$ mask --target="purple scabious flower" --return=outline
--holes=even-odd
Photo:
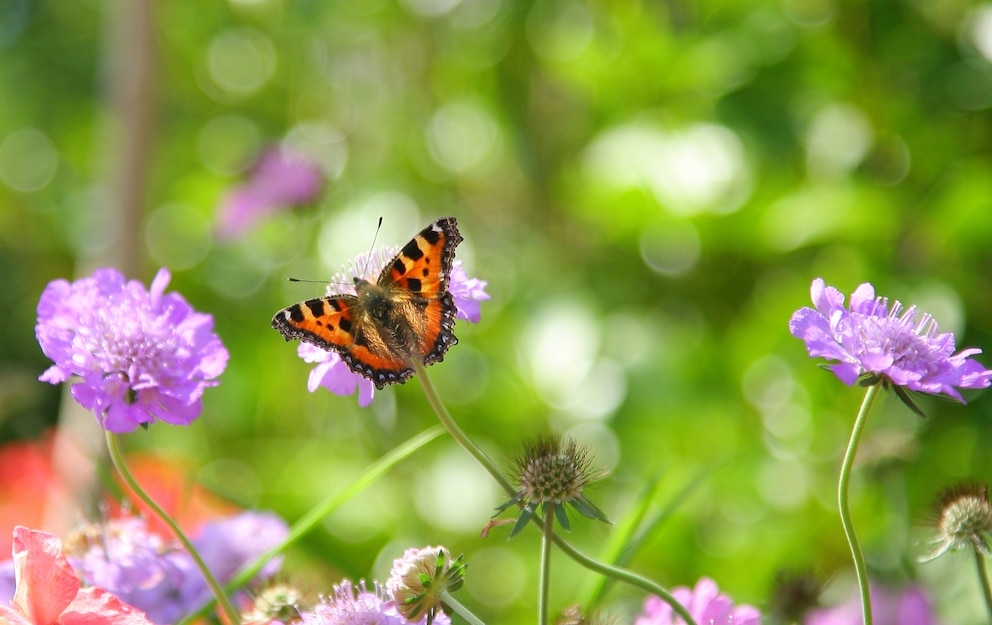
[[[106,589],[127,603],[144,611],[152,622],[163,624],[172,623],[198,608],[211,597],[211,591],[190,555],[172,541],[168,541],[148,528],[147,521],[143,517],[127,516],[84,530],[72,539],[69,559],[73,567],[86,584]],[[288,532],[287,524],[273,513],[248,512],[208,522],[192,541],[204,562],[221,584],[230,581],[240,569],[283,540]],[[259,574],[259,578],[272,577],[278,570],[282,559],[276,557]]]
[[[10,603],[14,596],[16,588],[16,575],[14,562],[12,559],[0,562],[0,604],[6,605]]]
[[[491,296],[485,292],[487,281],[468,277],[462,266],[462,262],[456,260],[452,264],[449,286],[449,291],[452,295],[457,311],[456,318],[464,319],[477,324],[481,319],[481,301],[489,300]]]
[[[761,616],[759,610],[751,605],[734,606],[733,601],[726,595],[720,593],[717,584],[711,579],[703,577],[699,580],[694,588],[678,587],[672,590],[672,595],[684,607],[699,625],[761,625]],[[657,596],[651,595],[645,600],[642,613],[634,620],[634,625],[684,625],[684,620],[673,611],[670,605]]]
[[[213,316],[196,312],[178,293],[163,293],[171,278],[169,271],[161,268],[147,291],[138,281],[126,282],[122,274],[114,269],[98,269],[92,276],[73,282],[58,279],[47,286],[39,301],[36,335],[43,352],[56,363],[38,379],[55,384],[63,382],[74,374],[83,380],[71,386],[72,396],[85,408],[93,411],[101,427],[111,432],[124,433],[159,420],[176,425],[188,425],[202,413],[201,397],[205,387],[217,385],[216,379],[227,366],[228,352],[213,330]]]
[[[288,526],[282,518],[271,512],[246,511],[230,517],[214,520],[205,524],[197,536],[190,540],[209,569],[220,582],[225,583],[233,578],[241,568],[251,563],[270,549],[281,543],[288,536]],[[277,556],[269,561],[259,572],[258,579],[269,578],[277,573],[281,566],[282,556]],[[200,575],[194,578],[198,582],[200,597],[193,602],[199,604],[211,597],[211,591]]]
[[[892,590],[879,589],[873,584],[870,589],[873,621],[876,625],[938,625],[931,601],[923,589],[915,584],[902,589]],[[854,591],[845,602],[837,606],[813,610],[809,612],[803,621],[803,625],[862,625],[862,610],[860,593]]]
[[[349,580],[345,579],[339,584],[334,586],[333,596],[327,597],[311,611],[305,611],[301,613],[304,625],[406,625],[411,622],[417,625],[427,625],[427,615],[416,621],[408,621],[397,611],[394,601],[387,598],[387,592],[376,583],[370,591],[362,580],[356,588]],[[439,611],[432,621],[440,625],[450,625],[450,617]]]
[[[318,165],[302,154],[283,146],[268,149],[262,153],[253,167],[246,182],[233,190],[223,199],[218,212],[216,229],[220,237],[230,239],[240,237],[249,231],[256,222],[268,215],[288,207],[310,203],[317,197],[324,187],[324,176]]]
[[[190,556],[148,529],[146,521],[140,517],[127,517],[108,521],[104,526],[91,528],[67,541],[68,558],[72,567],[87,585],[103,588],[127,603],[145,612],[149,620],[161,624],[173,623],[196,606],[185,600],[181,591],[186,579],[200,574]]]
[[[942,333],[931,315],[919,312],[915,306],[906,309],[896,300],[890,308],[888,298],[877,297],[871,284],[863,283],[852,293],[849,307],[844,307],[845,296],[833,287],[826,286],[822,277],[812,282],[811,297],[815,308],[805,307],[795,312],[790,320],[790,333],[805,341],[810,357],[821,357],[837,362],[828,368],[845,383],[852,386],[860,376],[914,391],[937,395],[942,394],[965,403],[957,388],[985,388],[992,384],[992,372],[970,357],[983,351],[972,347],[955,353],[955,339],[952,333]]]
[[[311,393],[322,387],[339,396],[346,396],[354,394],[357,389],[359,405],[363,407],[368,406],[373,399],[375,388],[372,381],[362,376],[355,374],[341,358],[337,352],[324,350],[309,343],[301,342],[297,348],[298,354],[305,362],[318,364],[309,373],[307,388]]]
[[[374,397],[375,387],[372,381],[352,371],[337,352],[324,350],[308,343],[301,343],[298,347],[298,356],[306,362],[318,364],[309,375],[307,388],[311,393],[321,386],[337,395],[348,396],[358,392],[359,406],[368,406]],[[347,263],[339,274],[335,275],[327,289],[327,295],[347,294],[356,295],[354,284],[356,278],[375,281],[381,271],[399,252],[401,248],[385,246],[370,254],[362,253]],[[457,318],[477,323],[481,320],[480,302],[491,298],[484,290],[488,282],[469,277],[461,266],[461,261],[454,261],[451,268],[448,289],[454,300]]]

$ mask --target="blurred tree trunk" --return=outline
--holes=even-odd
[[[156,58],[153,0],[107,0],[104,4],[105,38],[100,85],[108,114],[103,119],[104,127],[97,130],[94,154],[100,162],[95,169],[104,179],[97,184],[107,192],[98,196],[109,202],[109,212],[93,210],[87,218],[104,220],[111,227],[88,230],[107,239],[88,247],[98,251],[89,257],[77,259],[77,277],[88,276],[98,267],[115,267],[127,278],[147,281],[144,275],[143,228],[147,185],[152,159],[152,132],[154,127]],[[91,519],[100,518],[96,507],[100,494],[98,469],[106,456],[102,430],[93,423],[94,416],[76,403],[65,386],[53,453],[53,468],[73,496],[68,510],[58,505],[50,505],[45,512],[46,527],[61,528],[72,525],[81,512]]]

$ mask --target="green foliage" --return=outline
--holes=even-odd
[[[174,270],[173,284],[198,310],[212,313],[232,359],[219,387],[206,392],[204,414],[189,430],[159,426],[126,437],[126,446],[186,459],[206,486],[242,505],[271,508],[292,521],[394,445],[435,422],[416,383],[380,392],[367,410],[352,399],[305,391],[309,368],[268,324],[274,310],[323,292],[323,286],[285,282],[287,276],[324,279],[372,243],[377,217],[385,218],[379,243],[399,244],[436,216],[455,214],[466,240],[458,251],[470,274],[490,282],[481,324],[457,323],[458,343],[430,373],[457,421],[496,458],[508,461],[521,440],[551,430],[588,444],[611,473],[592,496],[613,521],[643,513],[644,482],[661,474],[656,501],[672,501],[701,473],[709,477],[629,557],[629,567],[674,586],[709,575],[740,602],[766,603],[778,570],[808,566],[825,578],[852,569],[835,507],[836,472],[862,393],[818,369],[786,327],[817,275],[846,292],[869,280],[880,294],[932,311],[963,347],[992,345],[992,117],[992,69],[975,10],[956,0],[853,3],[707,0],[695,3],[461,0],[155,2],[152,83],[140,163],[146,170],[138,224],[128,227],[115,192],[128,126],[109,92],[137,44],[114,35],[119,3],[20,1],[0,13],[0,304],[7,313],[0,339],[0,433],[6,439],[32,438],[57,421],[60,390],[33,380],[48,366],[33,340],[34,308],[46,283],[117,263],[122,240],[139,245],[141,266],[120,268],[146,284],[160,264]],[[430,446],[334,514],[286,562],[321,576],[324,591],[341,576],[385,578],[388,562],[410,544],[440,544],[467,557],[467,600],[493,622],[524,622],[531,615],[537,548],[528,531],[510,544],[478,535],[503,495],[450,440]],[[889,395],[870,416],[852,490],[852,513],[876,578],[924,578],[939,599],[953,582],[913,564],[932,497],[955,480],[992,477],[984,442],[992,432],[992,402],[979,391],[968,406],[916,397],[924,421]],[[272,215],[240,240],[219,240],[212,227],[218,205],[260,149],[287,136],[316,153],[329,175],[327,190],[314,205]],[[551,605],[564,607],[595,583],[586,570],[558,559]],[[574,522],[570,540],[595,556],[615,528]],[[950,622],[964,622],[982,608],[977,592],[963,607],[941,605]],[[643,597],[614,585],[606,603],[629,612]]]

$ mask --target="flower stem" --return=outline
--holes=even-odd
[[[566,541],[560,535],[554,534],[555,545],[575,561],[590,570],[641,589],[658,596],[670,606],[682,619],[688,625],[697,625],[691,614],[669,591],[652,580],[634,572],[626,569],[601,562],[585,554]]]
[[[443,590],[439,593],[442,602],[450,608],[454,612],[458,614],[470,625],[484,625],[486,624],[466,607],[455,599],[447,590]]]
[[[544,505],[544,514],[541,549],[539,584],[538,611],[538,625],[547,625],[549,616],[551,547],[554,537],[553,525],[554,519],[552,505]]]
[[[484,467],[509,496],[515,496],[516,490],[512,483],[482,449],[464,433],[450,415],[435,389],[423,364],[413,359],[412,364],[427,398],[441,423],[453,438]],[[576,562],[590,570],[642,589],[658,596],[670,606],[685,621],[686,625],[697,625],[687,609],[680,603],[663,587],[652,580],[631,571],[595,560],[577,549],[560,536],[552,532],[554,544]],[[535,523],[544,524],[539,515],[532,516]]]
[[[236,611],[218,582],[208,568],[195,548],[179,527],[176,521],[171,518],[140,486],[127,467],[120,449],[117,438],[113,433],[106,431],[106,440],[110,456],[115,467],[130,490],[154,512],[160,519],[166,523],[194,561],[215,597],[227,620],[230,625],[240,625],[240,619]]]
[[[516,490],[513,484],[502,472],[495,462],[473,441],[464,433],[450,415],[440,398],[422,363],[413,358],[412,363],[425,394],[441,423],[452,437],[490,473],[508,495],[514,495]]]
[[[843,460],[838,483],[838,504],[842,525],[851,551],[860,590],[863,620],[864,625],[872,625],[871,600],[865,559],[851,519],[848,500],[848,496],[851,472],[864,424],[880,388],[880,384],[869,386],[854,424],[850,440]]]
[[[978,550],[974,550],[978,576],[983,593],[988,614],[989,622],[992,623],[992,588],[991,588],[984,558]]]

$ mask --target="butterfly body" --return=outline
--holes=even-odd
[[[355,277],[355,295],[341,294],[308,300],[283,309],[272,318],[272,325],[288,340],[299,339],[329,351],[336,351],[352,371],[369,379],[380,389],[388,384],[403,382],[414,374],[413,363],[418,360],[426,365],[442,360],[447,349],[458,342],[452,331],[456,312],[453,296],[447,291],[455,248],[462,239],[453,216],[440,219],[423,229],[383,268],[375,282]]]

